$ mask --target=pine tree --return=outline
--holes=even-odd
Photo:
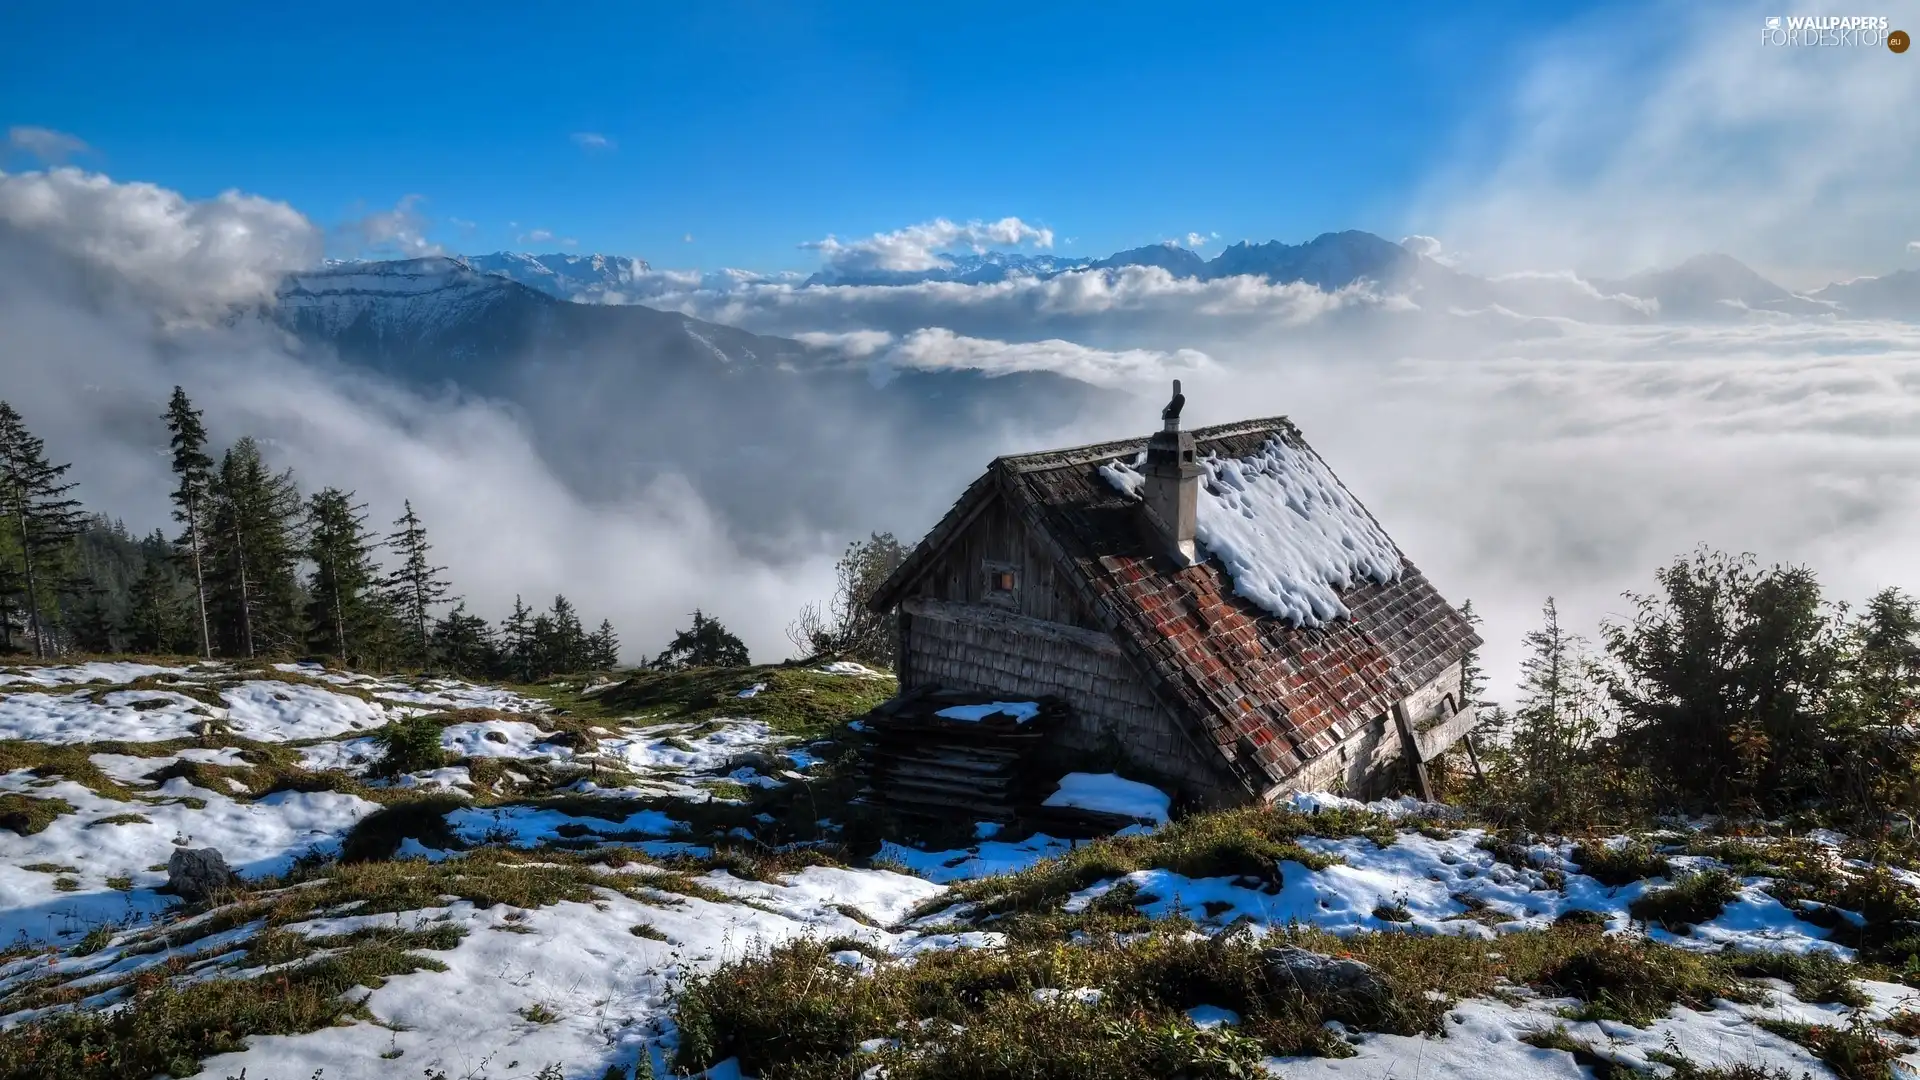
[[[1480,704],[1485,691],[1486,679],[1478,647],[1467,651],[1462,659],[1461,692],[1457,707],[1461,711],[1466,711]],[[1470,598],[1461,605],[1460,613],[1470,628],[1477,631],[1482,624],[1482,619],[1474,609]]]
[[[750,662],[747,647],[717,620],[697,610],[693,614],[693,627],[678,633],[671,644],[651,664],[655,669],[676,670],[699,667],[732,667],[747,666]]]
[[[603,670],[610,670],[617,666],[619,659],[619,642],[610,620],[603,620],[599,627],[590,637],[588,643],[588,667]]]
[[[547,617],[548,632],[544,649],[550,673],[571,673],[587,668],[587,636],[574,606],[562,595],[556,595]]]
[[[533,673],[536,647],[532,613],[517,593],[513,609],[508,618],[503,621],[500,636],[504,662],[512,675],[524,682],[531,682],[535,677]]]
[[[88,587],[80,590],[78,601],[68,626],[72,646],[82,652],[100,654],[117,652],[121,630],[112,616],[106,590],[98,587]]]
[[[43,441],[29,433],[21,416],[7,403],[0,400],[0,511],[5,517],[5,528],[12,533],[12,550],[30,638],[36,657],[47,657],[53,644],[43,618],[59,579],[56,568],[57,553],[82,530],[82,518],[77,500],[64,497],[76,484],[63,478],[71,465],[54,466],[47,460]]]
[[[299,642],[302,600],[296,569],[300,546],[297,528],[304,508],[290,471],[270,472],[255,441],[245,436],[225,453],[210,489],[206,565],[210,617],[216,640],[225,654],[247,657],[293,652]]]
[[[306,638],[309,648],[334,655],[344,665],[368,664],[387,611],[378,589],[378,569],[372,556],[376,543],[365,527],[365,506],[354,504],[352,493],[328,486],[308,500],[305,557],[313,566],[307,589]]]
[[[432,566],[427,556],[431,549],[424,527],[407,501],[402,517],[394,521],[395,531],[388,538],[388,545],[399,554],[400,564],[387,578],[387,592],[401,630],[402,661],[416,667],[427,667],[430,661],[432,609],[445,601],[450,587],[444,578],[445,568]]]
[[[182,387],[176,385],[164,416],[171,436],[172,466],[177,482],[171,497],[175,505],[174,519],[183,525],[183,532],[175,542],[175,551],[193,584],[201,653],[209,659],[212,654],[212,639],[208,609],[208,596],[204,561],[208,546],[205,534],[208,502],[213,478],[213,462],[204,449],[207,437],[199,411],[193,408]]]
[[[144,570],[132,587],[129,599],[129,614],[126,629],[128,648],[135,653],[158,654],[176,651],[183,639],[191,637],[197,647],[201,640],[187,627],[191,617],[183,603],[177,579],[163,556],[149,558]],[[149,546],[166,547],[165,539],[157,531]]]
[[[458,601],[449,613],[435,624],[432,630],[432,645],[435,652],[450,671],[468,677],[481,678],[495,675],[500,667],[500,651],[491,628],[485,619],[467,612],[464,601]]]
[[[562,658],[559,653],[551,617],[545,614],[538,614],[533,617],[530,627],[529,670],[531,679],[543,678],[560,670],[559,662]]]

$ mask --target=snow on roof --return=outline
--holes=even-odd
[[[1337,593],[1366,579],[1385,585],[1400,576],[1402,558],[1389,538],[1316,455],[1275,436],[1248,458],[1204,456],[1198,460],[1203,472],[1196,508],[1196,539],[1225,565],[1238,593],[1266,611],[1299,626],[1316,627],[1351,614]],[[1119,491],[1138,496],[1144,483],[1144,451],[1131,461],[1116,461],[1099,467],[1099,474]]]

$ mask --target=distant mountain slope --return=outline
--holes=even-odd
[[[931,282],[986,284],[1022,277],[1045,279],[1076,271],[1155,267],[1184,280],[1214,280],[1250,274],[1277,285],[1301,283],[1332,292],[1368,280],[1388,291],[1404,292],[1431,310],[1503,308],[1516,313],[1609,322],[1656,319],[1717,321],[1750,317],[1753,312],[1814,316],[1920,319],[1920,271],[1908,270],[1836,283],[1804,295],[1785,289],[1726,254],[1710,254],[1616,279],[1587,279],[1565,273],[1537,273],[1485,278],[1423,256],[1367,231],[1327,232],[1301,244],[1238,242],[1209,259],[1172,241],[1129,249],[1098,258],[996,251],[947,254],[941,266],[913,271],[827,267],[802,280],[797,275],[770,277],[734,271],[662,275],[640,259],[598,255],[496,253],[457,260],[477,272],[507,278],[553,298],[600,304],[632,304],[658,292],[698,287],[722,292],[753,281],[799,282],[800,286],[903,286]],[[434,304],[457,302],[450,292]]]
[[[621,302],[631,301],[643,278],[652,268],[643,260],[621,256],[554,254],[540,255],[503,251],[484,255],[464,256],[462,260],[477,270],[506,277],[559,298],[582,302],[599,302],[612,294],[622,298]]]
[[[1810,299],[1835,304],[1848,313],[1859,317],[1907,320],[1920,320],[1920,270],[1902,269],[1880,277],[1865,277],[1834,283],[1808,294]]]
[[[790,339],[769,338],[645,306],[573,303],[454,258],[437,258],[340,264],[288,277],[278,292],[273,319],[303,339],[332,346],[348,359],[414,379],[448,378],[475,385],[490,385],[499,368],[536,353],[545,356],[610,352],[643,359],[654,368],[708,367],[717,370],[817,363],[818,355]]]
[[[1709,254],[1691,258],[1674,267],[1644,272],[1614,281],[1597,280],[1592,283],[1603,292],[1620,293],[1657,301],[1662,317],[1688,319],[1734,317],[1743,309],[1807,315],[1831,313],[1831,307],[1791,292],[1767,279],[1729,255]]]
[[[449,257],[379,263],[341,264],[288,277],[267,317],[306,345],[416,385],[456,388],[512,402],[549,465],[575,489],[614,496],[670,475],[693,482],[709,505],[739,527],[742,544],[768,543],[762,555],[778,555],[794,529],[848,529],[871,517],[871,491],[900,489],[904,446],[924,455],[958,454],[969,469],[998,453],[1000,432],[1054,430],[1123,399],[1120,394],[1045,371],[991,376],[977,370],[896,370],[885,380],[872,377],[868,364],[836,353],[644,306],[571,303]],[[922,493],[929,513],[953,493],[929,485]]]
[[[1227,248],[1205,265],[1204,277],[1212,279],[1245,275],[1258,275],[1277,285],[1302,282],[1330,292],[1364,279],[1390,284],[1401,281],[1419,265],[1420,257],[1395,243],[1365,231],[1351,230],[1338,233],[1325,233],[1305,243],[1293,246],[1276,240],[1256,245],[1243,241]]]

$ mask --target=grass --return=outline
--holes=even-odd
[[[1745,977],[1778,979],[1792,984],[1795,997],[1810,1003],[1839,1004],[1857,1008],[1868,1005],[1872,1000],[1855,981],[1860,969],[1826,949],[1815,949],[1803,954],[1782,951],[1738,950],[1725,954],[1734,971]],[[1869,978],[1876,973],[1870,970],[1865,973]]]
[[[448,812],[470,804],[470,800],[452,794],[431,794],[393,802],[362,819],[351,828],[342,841],[341,858],[343,862],[354,863],[392,859],[404,839],[412,838],[429,847],[448,850],[461,848],[444,819]]]
[[[1671,886],[1652,890],[1631,902],[1628,908],[1630,915],[1651,925],[1656,924],[1676,933],[1688,933],[1692,926],[1712,920],[1724,910],[1726,904],[1739,896],[1740,882],[1725,870],[1713,869],[1680,876]]]
[[[179,1077],[196,1074],[202,1057],[242,1049],[251,1035],[306,1033],[358,1016],[362,1008],[342,995],[356,987],[379,988],[387,977],[422,970],[446,970],[443,965],[413,950],[452,948],[460,938],[455,927],[443,927],[427,932],[381,931],[306,942],[308,953],[330,947],[340,950],[260,979],[214,980],[180,986],[171,982],[167,966],[145,969],[128,982],[129,1000],[114,1012],[60,1011],[0,1033],[0,1077],[60,1077],[64,1080],[110,1080],[158,1074]],[[272,949],[286,947],[282,936],[254,943],[263,960],[274,963]]]
[[[1670,861],[1644,840],[1635,839],[1619,845],[1608,845],[1596,842],[1577,845],[1572,853],[1573,860],[1580,864],[1582,873],[1610,886],[1623,886],[1639,880],[1671,876]]]
[[[574,675],[511,688],[519,693],[548,701],[564,713],[559,718],[543,717],[542,723],[559,722],[573,726],[595,721],[638,720],[644,724],[697,723],[724,717],[757,719],[783,735],[809,737],[827,734],[894,695],[896,684],[892,678],[867,678],[827,675],[802,667],[763,665],[744,668],[695,669],[675,672],[625,671],[623,683],[591,695],[583,695],[585,676]],[[739,691],[761,682],[767,687],[751,698],[738,698]]]
[[[1337,837],[1363,835],[1390,842],[1395,833],[1392,823],[1368,814],[1330,811],[1309,815],[1288,808],[1252,807],[1184,818],[1151,834],[1096,839],[1014,874],[976,879],[956,885],[952,892],[935,899],[918,914],[926,914],[959,900],[974,903],[981,915],[1013,913],[1044,914],[1057,911],[1069,896],[1094,884],[1150,868],[1161,868],[1192,878],[1230,878],[1246,886],[1277,894],[1283,884],[1282,862],[1294,862],[1311,869],[1323,869],[1337,860],[1307,850],[1297,841],[1304,836]]]
[[[913,962],[883,961],[868,975],[832,961],[833,943],[793,942],[729,964],[689,984],[675,1007],[682,1042],[677,1067],[696,1071],[738,1054],[744,1072],[769,1078],[835,1076],[836,1064],[868,1038],[899,1038],[902,1049],[859,1061],[886,1065],[889,1077],[1222,1076],[1267,1054],[1341,1056],[1352,1051],[1323,1025],[1331,1019],[1365,1031],[1438,1034],[1450,1002],[1515,983],[1582,1000],[1581,1018],[1618,1020],[1645,1026],[1679,1004],[1707,1007],[1716,999],[1755,1000],[1758,992],[1718,958],[1583,927],[1520,931],[1486,942],[1464,936],[1377,932],[1341,937],[1292,927],[1256,942],[1249,934],[1190,935],[1180,920],[1162,920],[1135,939],[1096,933],[1073,942],[925,954]],[[1376,968],[1388,987],[1385,995],[1351,998],[1304,995],[1263,963],[1263,948],[1284,943],[1352,957]],[[1243,1017],[1233,1040],[1212,1045],[1201,1040],[1181,1014],[1200,1003],[1230,1009]],[[1093,1007],[1035,1003],[1035,989],[1100,988],[1103,999]]]
[[[1780,1020],[1759,1020],[1759,1025],[1770,1032],[1797,1043],[1808,1049],[1843,1080],[1894,1080],[1891,1062],[1908,1048],[1904,1042],[1884,1037],[1876,1032],[1862,1019],[1856,1018],[1854,1022],[1841,1026],[1811,1025]]]
[[[23,836],[36,834],[43,831],[61,815],[75,813],[75,808],[64,799],[49,797],[45,798],[9,793],[0,796],[0,827]]]
[[[120,813],[96,819],[88,824],[88,828],[136,824],[152,824],[151,820],[142,814],[134,813]]]

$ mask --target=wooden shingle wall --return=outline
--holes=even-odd
[[[1071,754],[1097,754],[1116,747],[1134,763],[1177,781],[1184,791],[1209,802],[1243,802],[1248,793],[1228,791],[1221,771],[1159,706],[1130,663],[1115,646],[1099,647],[1095,635],[1080,631],[1088,641],[1043,629],[1022,630],[998,611],[966,611],[976,605],[910,604],[902,614],[904,641],[903,686],[933,683],[944,687],[1003,695],[1014,701],[1054,694],[1072,705],[1073,719],[1058,730],[1055,750]]]

